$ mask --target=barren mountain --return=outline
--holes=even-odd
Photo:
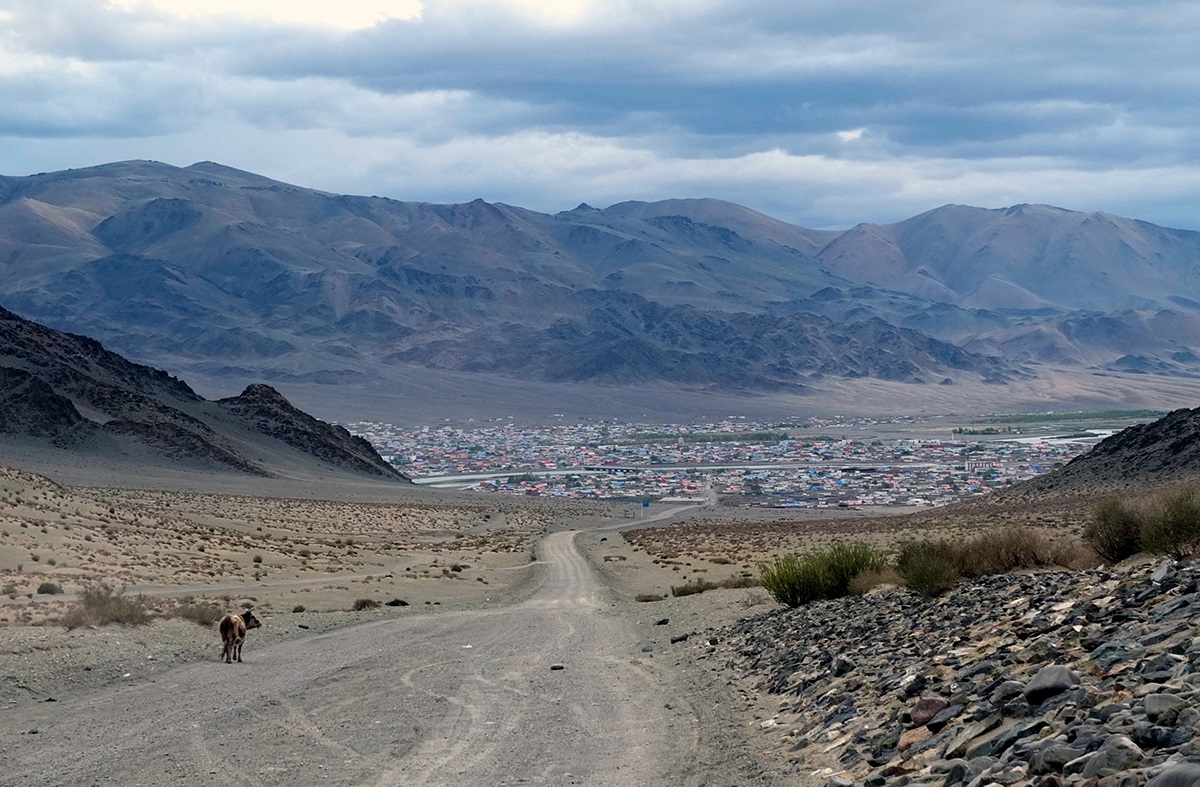
[[[278,468],[319,462],[328,467],[374,476],[403,479],[366,441],[298,410],[266,385],[252,385],[240,396],[211,403],[196,394],[186,383],[160,370],[130,362],[90,338],[54,331],[0,308],[0,436],[10,439],[45,441],[57,447],[103,455],[153,455],[193,466],[228,469],[264,476],[273,475]]]
[[[844,232],[807,230],[716,199],[626,202],[602,210],[585,205],[553,215],[481,201],[449,206],[337,195],[292,186],[208,162],[182,168],[151,162],[124,163],[0,180],[0,300],[11,309],[57,328],[96,336],[128,356],[191,375],[321,383],[361,381],[419,367],[505,375],[526,380],[624,385],[666,383],[714,390],[805,391],[823,378],[868,378],[916,383],[1009,382],[1037,373],[1029,364],[1058,364],[1096,370],[1188,376],[1200,374],[1200,235],[1113,217],[1029,205],[1001,211],[949,206],[891,226],[862,225]]]

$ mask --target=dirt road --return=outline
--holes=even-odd
[[[262,785],[333,784],[426,785],[577,784],[600,785],[729,784],[748,781],[737,769],[737,753],[716,743],[710,701],[683,689],[677,667],[642,650],[642,639],[626,605],[616,603],[574,544],[574,532],[558,532],[542,541],[539,585],[531,597],[513,606],[397,618],[256,649],[252,631],[242,664],[199,663],[183,666],[154,681],[11,710],[0,719],[0,784],[199,784]]]

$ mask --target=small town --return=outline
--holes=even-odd
[[[639,502],[715,501],[722,505],[767,508],[832,508],[941,506],[1049,472],[1086,450],[1110,432],[1093,430],[1064,435],[1027,436],[1007,430],[983,437],[945,430],[952,439],[860,439],[847,434],[881,424],[879,419],[855,418],[772,423],[736,419],[690,424],[632,424],[609,421],[529,427],[503,420],[407,429],[381,422],[355,422],[346,427],[371,441],[386,459],[419,484],[500,494]]]

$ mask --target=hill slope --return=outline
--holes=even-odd
[[[131,362],[89,338],[56,331],[26,320],[0,307],[0,435],[46,441],[60,448],[135,456],[147,450],[156,456],[199,467],[229,469],[264,476],[273,475],[278,465],[319,462],[349,472],[399,480],[404,477],[383,461],[365,440],[301,412],[268,386],[252,385],[240,396],[212,403],[197,395],[186,383],[156,369]]]
[[[1058,470],[1021,484],[1023,491],[1063,491],[1073,489],[1137,485],[1148,486],[1200,476],[1200,408],[1176,410],[1153,422],[1129,427],[1099,443],[1088,452],[1077,457]]]

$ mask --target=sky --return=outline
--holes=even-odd
[[[898,221],[947,203],[992,207],[1037,203],[1114,213],[1177,228],[1200,229],[1200,2],[1087,2],[936,0],[912,3],[847,0],[347,0],[309,4],[298,0],[0,0],[0,174],[16,176],[130,159],[153,159],[182,167],[206,159],[310,188],[415,201],[461,202],[479,198],[548,212],[634,200],[698,197],[722,198],[813,229]]]

